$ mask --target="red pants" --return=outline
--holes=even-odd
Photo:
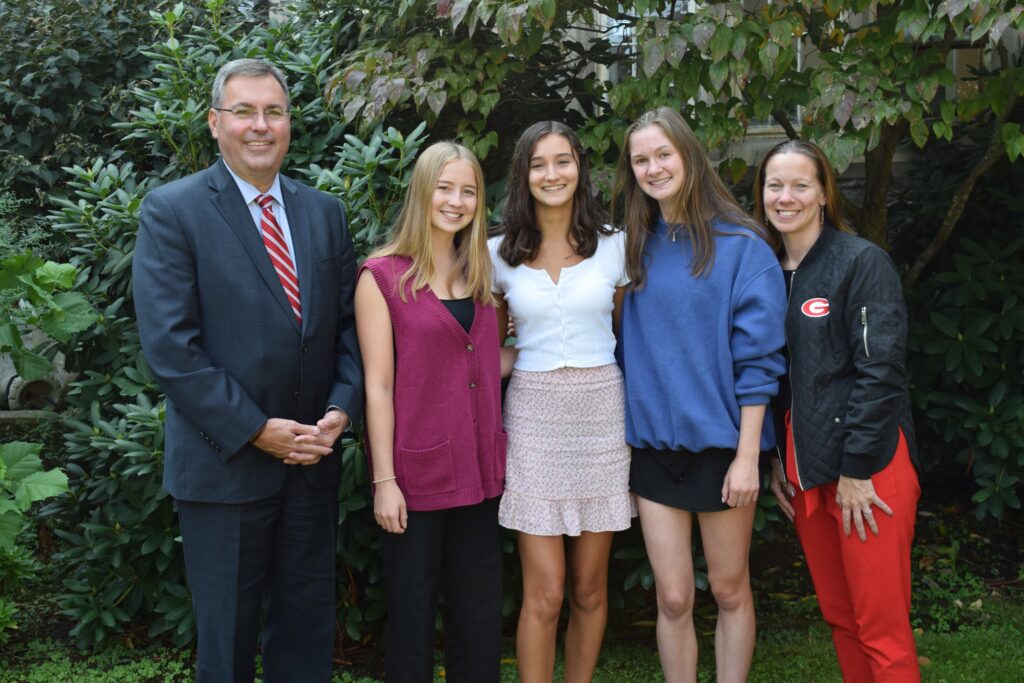
[[[877,537],[865,525],[868,541],[861,542],[854,529],[848,537],[843,532],[841,507],[836,503],[837,481],[803,492],[794,484],[795,527],[804,552],[823,616],[830,625],[844,683],[918,683],[920,679],[915,643],[909,619],[911,600],[911,553],[917,502],[920,496],[917,474],[910,460],[906,442],[901,431],[896,453],[889,465],[871,478],[877,494],[894,511],[892,517],[876,509],[874,517],[880,533]],[[787,453],[787,472],[795,473],[792,433],[790,428]]]

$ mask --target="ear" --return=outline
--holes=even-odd
[[[217,128],[218,118],[218,113],[212,106],[208,112],[208,124],[211,134],[214,139],[218,138]]]

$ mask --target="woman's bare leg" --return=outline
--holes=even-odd
[[[696,679],[698,651],[693,621],[694,586],[691,541],[693,515],[689,512],[670,507],[638,497],[637,501],[646,549],[654,573],[658,610],[656,630],[659,654],[666,683],[693,683]]]
[[[698,514],[703,550],[707,562],[710,587],[718,606],[718,616],[715,639],[716,669],[718,683],[742,683],[747,680],[755,642],[756,630],[754,606],[750,584],[749,561],[752,528],[756,505],[747,505],[720,512]]]
[[[516,637],[516,649],[519,677],[523,683],[551,683],[553,676],[557,627],[563,599],[565,579],[565,562],[564,541],[562,536],[539,536],[518,532],[518,546],[523,574],[523,597]]]
[[[608,607],[607,599],[608,565],[613,532],[583,532],[581,536],[569,539],[569,593],[570,615],[565,644],[565,683],[588,683],[592,679],[604,637]]]

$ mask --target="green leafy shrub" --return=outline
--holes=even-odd
[[[87,298],[80,292],[68,291],[74,284],[76,269],[71,265],[45,261],[29,252],[4,259],[0,264],[0,306],[4,312],[0,316],[0,353],[9,354],[20,377],[28,381],[39,379],[53,371],[50,360],[41,353],[41,349],[27,347],[22,337],[32,329],[38,329],[58,343],[67,343],[73,335],[91,326],[97,317]],[[55,350],[55,345],[45,344]]]
[[[18,629],[16,615],[18,611],[16,606],[13,602],[9,602],[0,596],[0,644],[6,643],[10,637],[9,631]]]
[[[12,550],[21,528],[24,515],[33,503],[67,491],[67,477],[58,469],[44,470],[39,454],[41,446],[25,442],[12,442],[0,445],[0,550]]]
[[[1024,340],[1024,238],[1005,245],[990,239],[983,244],[964,237],[952,257],[953,269],[935,274],[926,285],[932,293],[912,326],[911,361],[918,405],[946,442],[956,448],[957,460],[970,467],[980,490],[973,496],[978,516],[1001,516],[1006,508],[1021,508],[1017,492],[1024,477],[1024,392],[1019,381],[1024,369],[1019,351]]]
[[[308,170],[300,170],[315,187],[343,199],[357,255],[361,260],[385,240],[400,208],[417,154],[425,139],[424,132],[426,124],[422,123],[406,136],[393,127],[386,130],[376,129],[365,142],[354,135],[346,135],[332,168],[322,167],[317,163],[311,164]]]
[[[151,66],[139,48],[150,43],[156,33],[149,21],[148,11],[169,4],[167,0],[7,0],[0,4],[0,41],[5,47],[0,57],[0,183],[10,185],[17,195],[40,200],[60,183],[62,166],[103,152],[115,143],[110,123],[126,117],[126,89],[131,82],[148,74]]]
[[[59,495],[68,490],[67,477],[58,469],[45,470],[39,456],[41,445],[18,441],[0,444],[0,588],[4,594],[12,593],[16,584],[26,578],[28,573],[37,566],[30,557],[19,551],[15,544],[23,529],[26,514],[33,503]],[[13,601],[0,597],[0,644],[8,639],[7,630],[17,628],[16,616],[17,608]]]
[[[28,381],[39,379],[53,371],[49,360],[57,349],[57,344],[65,344],[76,334],[91,326],[97,317],[86,297],[72,290],[77,274],[75,266],[44,260],[32,253],[46,241],[35,221],[20,218],[17,213],[20,202],[10,192],[0,191],[0,312],[0,353],[9,355],[19,376]],[[35,347],[26,346],[24,337],[34,330],[42,331],[50,339]]]
[[[914,574],[912,621],[913,627],[921,627],[933,632],[950,632],[981,615],[988,592],[984,580],[973,573],[959,561],[960,543],[953,538],[947,546],[929,546],[915,551],[915,563],[918,569]]]
[[[0,548],[0,595],[11,594],[18,587],[35,579],[39,573],[43,570],[43,566],[24,545],[16,545],[11,548]]]

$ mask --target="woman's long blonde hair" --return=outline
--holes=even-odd
[[[487,247],[487,235],[485,189],[481,166],[472,151],[458,143],[446,141],[433,144],[421,152],[415,164],[402,208],[393,227],[390,241],[372,254],[371,258],[396,255],[409,257],[413,263],[401,277],[398,284],[400,297],[406,302],[405,285],[411,280],[414,299],[417,292],[427,286],[435,271],[431,239],[431,208],[434,191],[443,168],[452,161],[459,160],[467,162],[473,169],[477,186],[477,206],[471,223],[455,235],[457,259],[449,279],[449,288],[459,272],[466,278],[469,295],[476,301],[485,304],[495,303],[491,288],[491,263]]]

